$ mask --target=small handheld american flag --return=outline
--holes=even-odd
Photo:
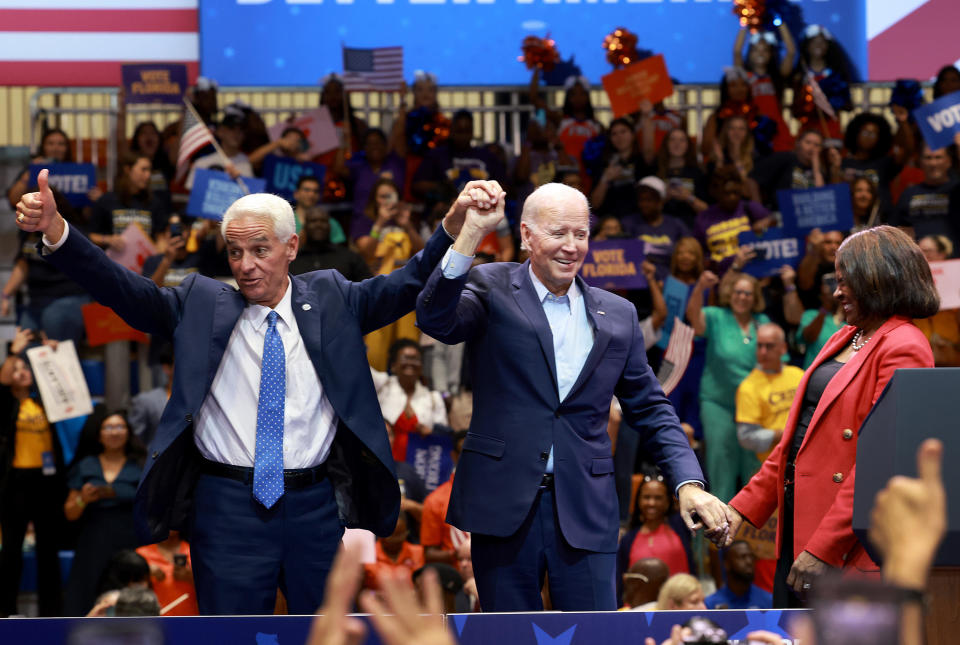
[[[198,116],[189,104],[184,100],[186,107],[183,117],[181,135],[176,167],[176,178],[182,178],[189,168],[191,160],[194,154],[204,147],[211,144],[216,145],[212,134],[209,128]]]
[[[395,91],[400,89],[404,81],[403,76],[403,47],[388,47],[369,49],[360,49],[343,47],[343,73],[344,90],[349,91]]]

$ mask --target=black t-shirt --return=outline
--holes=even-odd
[[[844,365],[834,359],[829,359],[816,368],[809,377],[802,404],[796,430],[789,450],[787,461],[789,465],[794,464],[819,402],[831,380]]]
[[[23,259],[27,262],[27,273],[26,282],[28,293],[33,304],[43,304],[63,297],[87,294],[83,288],[55,267],[40,256],[37,246],[41,239],[41,234],[37,232],[31,234],[20,230],[19,237],[20,246],[14,262]]]
[[[504,183],[504,170],[499,161],[485,148],[471,148],[461,151],[454,151],[447,145],[441,145],[426,156],[413,177],[413,183],[424,181],[438,182],[445,185],[451,190],[453,195],[457,194],[467,182],[474,180],[495,180]]]
[[[595,206],[597,216],[614,215],[620,217],[635,212],[637,207],[636,183],[644,177],[650,174],[651,169],[642,159],[639,155],[635,155],[624,161],[618,156],[611,163],[618,165],[621,169],[621,174],[609,182],[603,202],[599,206]],[[598,183],[600,178],[596,177]]]
[[[698,166],[686,166],[682,168],[668,170],[665,177],[663,178],[668,187],[672,184],[678,184],[688,190],[695,196],[705,202],[710,202],[708,195],[706,177]],[[668,198],[665,202],[662,209],[663,213],[678,218],[688,229],[692,229],[697,214],[692,205],[686,201]]]
[[[843,177],[844,181],[849,183],[861,176],[868,178],[877,188],[882,210],[888,211],[892,204],[892,199],[890,191],[890,185],[902,169],[904,165],[897,163],[891,156],[887,155],[879,158],[867,160],[859,160],[849,157],[842,160]]]
[[[923,183],[908,187],[902,192],[896,208],[893,212],[890,223],[896,226],[908,226],[914,229],[915,238],[918,240],[928,235],[945,235],[953,241],[956,249],[958,244],[957,225],[955,221],[960,213],[960,204],[951,199],[951,194],[956,195],[958,184],[954,179],[938,186],[931,186]]]
[[[812,168],[801,165],[795,153],[791,151],[786,151],[773,154],[769,156],[758,160],[756,165],[750,175],[757,183],[764,196],[764,205],[773,208],[777,208],[777,202],[776,191],[781,190],[792,190],[807,189],[815,187],[815,178]]]
[[[170,205],[169,194],[162,192],[152,192],[148,199],[141,196],[133,196],[124,203],[116,192],[107,192],[93,205],[89,228],[90,232],[106,235],[121,234],[129,224],[134,223],[140,226],[147,235],[154,236],[165,229],[172,209]]]

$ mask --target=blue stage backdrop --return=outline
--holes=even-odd
[[[435,72],[441,85],[499,85],[528,83],[531,74],[517,59],[524,36],[551,34],[563,59],[572,56],[593,84],[611,70],[601,46],[604,36],[620,25],[638,35],[638,47],[664,54],[671,76],[684,83],[719,82],[723,66],[732,64],[732,46],[739,27],[729,0],[306,0],[204,0],[200,3],[201,73],[227,86],[279,86],[311,85],[330,72],[342,71],[341,45],[360,48],[403,46],[405,74],[409,84],[416,69]],[[844,46],[862,78],[866,78],[866,0],[798,0],[806,23],[824,24]]]

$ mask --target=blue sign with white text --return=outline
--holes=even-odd
[[[699,0],[690,3],[667,0],[412,0],[203,0],[199,5],[201,73],[225,86],[315,86],[327,73],[342,71],[342,48],[404,47],[404,76],[410,84],[415,70],[434,72],[440,85],[527,85],[532,74],[518,59],[524,37],[551,35],[564,62],[572,58],[594,85],[611,70],[601,46],[605,36],[621,25],[639,36],[637,47],[663,54],[670,76],[684,83],[718,83],[725,65],[731,65],[731,53],[739,28],[730,0]],[[866,0],[790,0],[807,24],[824,24],[847,52],[861,79],[867,76]]]
[[[801,190],[777,190],[777,198],[781,209],[784,229],[797,233],[805,233],[815,228],[825,231],[837,231],[848,232],[853,226],[853,212],[849,184],[831,184],[823,187]]]
[[[686,308],[691,288],[670,274],[664,279],[662,293],[668,312],[667,317],[661,329],[661,337],[656,345],[662,349],[667,350],[675,318],[685,320]]]
[[[761,237],[750,231],[746,231],[739,234],[740,245],[753,248],[757,255],[744,265],[743,271],[758,278],[767,277],[778,273],[782,266],[788,265],[796,269],[803,257],[805,245],[804,238],[786,230],[776,228],[767,230]]]
[[[246,194],[265,191],[266,183],[263,179],[240,177],[236,180],[230,178],[226,172],[206,169],[196,169],[192,188],[186,210],[188,215],[209,219],[220,220],[227,209],[235,201]]]
[[[423,436],[412,432],[408,437],[407,454],[406,461],[411,464],[423,480],[427,491],[431,491],[448,480],[454,466],[451,455],[452,447],[452,439],[450,435],[442,434],[434,434]]]
[[[266,182],[266,191],[280,196],[292,201],[294,192],[301,177],[306,176],[314,177],[323,185],[326,169],[325,165],[309,162],[298,162],[292,159],[284,158],[269,154],[264,160],[263,167],[263,176]]]
[[[46,167],[49,171],[49,185],[63,193],[73,207],[82,207],[89,204],[88,191],[97,186],[96,177],[96,169],[93,163],[55,163],[53,164],[31,164],[29,168],[29,175],[28,186],[35,186],[37,182],[37,177],[40,171]]]
[[[960,90],[943,96],[931,103],[922,106],[911,112],[914,117],[929,148],[933,150],[944,148],[954,143],[955,134],[960,133]]]

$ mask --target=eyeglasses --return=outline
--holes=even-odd
[[[732,295],[745,296],[753,296],[754,292],[751,290],[734,290]]]
[[[112,423],[110,424],[104,424],[101,428],[101,430],[110,432],[125,431],[128,429],[126,424],[122,423]]]
[[[768,349],[772,350],[776,349],[779,343],[767,343],[757,342],[757,349]]]

